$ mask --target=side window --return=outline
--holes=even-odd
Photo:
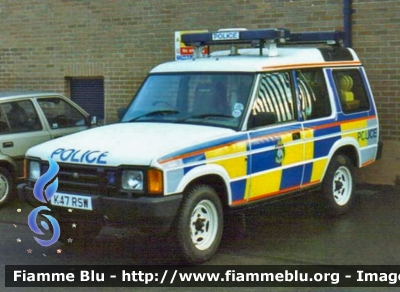
[[[0,134],[4,134],[9,133],[11,132],[9,124],[7,120],[6,115],[3,109],[3,106],[1,106],[0,109]]]
[[[27,100],[24,101],[20,101],[5,103],[1,106],[8,120],[10,127],[12,133],[26,132],[33,131],[37,131],[42,129],[42,126],[38,117],[38,115],[31,101]]]
[[[294,109],[295,107],[291,87],[290,76],[290,72],[280,72],[276,73],[266,73],[261,75],[261,80],[259,86],[256,100],[252,108],[252,115],[256,116],[260,113],[270,113],[276,122],[283,122],[290,121],[295,119]]]
[[[302,114],[304,120],[310,120],[329,116],[332,112],[327,87],[322,69],[308,69],[304,70],[296,70],[296,78],[299,96],[300,105]]]
[[[42,98],[37,100],[44,113],[49,124],[50,128],[54,129],[80,126],[84,126],[86,123],[85,116],[81,113],[69,103],[60,98],[54,97],[49,98]]]
[[[366,111],[370,109],[370,104],[366,92],[364,84],[361,78],[360,71],[357,69],[343,69],[339,70],[333,70],[332,72],[336,87],[338,95],[340,99],[341,106],[344,113],[350,113],[355,112]]]

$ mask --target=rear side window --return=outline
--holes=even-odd
[[[299,95],[300,106],[303,120],[309,120],[321,118],[326,117],[331,115],[332,111],[328,92],[323,71],[320,69],[304,69],[296,71],[296,77],[297,91]]]
[[[366,93],[365,86],[361,77],[361,72],[357,69],[341,69],[339,70],[333,70],[332,72],[340,102],[342,109],[343,113],[350,113],[363,111],[367,111],[370,109],[370,105],[368,97]]]
[[[42,126],[35,108],[30,100],[24,100],[18,101],[10,102],[2,104],[2,113],[4,112],[6,119],[7,117],[9,127],[6,127],[5,120],[2,116],[0,120],[3,123],[0,123],[1,131],[8,132],[10,128],[12,133],[17,133],[35,131],[42,130]]]

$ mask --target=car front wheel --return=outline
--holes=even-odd
[[[11,200],[13,192],[14,182],[13,183],[12,177],[10,173],[6,168],[2,167],[0,167],[0,206],[4,206],[5,204]]]
[[[177,215],[176,228],[177,243],[180,254],[187,263],[198,264],[209,260],[215,253],[221,241],[223,229],[223,213],[220,200],[216,192],[212,187],[205,185],[197,185],[188,192],[183,199],[181,207]]]

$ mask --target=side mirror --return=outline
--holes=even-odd
[[[250,116],[248,126],[248,128],[255,128],[270,125],[276,123],[277,120],[276,115],[275,113],[271,112],[260,112],[255,115]]]
[[[121,120],[124,115],[126,111],[126,108],[118,108],[117,113],[118,119]]]
[[[97,125],[98,121],[97,116],[90,116],[90,125],[93,125],[91,126],[96,125]]]

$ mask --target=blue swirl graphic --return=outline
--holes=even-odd
[[[58,178],[55,179],[52,183],[48,185],[45,191],[45,197],[43,196],[43,192],[44,188],[48,182],[50,182],[57,174],[59,170],[59,167],[57,163],[49,157],[48,156],[49,164],[49,168],[47,172],[45,173],[36,181],[33,192],[36,199],[43,203],[48,203],[56,191],[58,187]]]
[[[33,192],[36,199],[43,203],[48,203],[56,191],[58,187],[58,178],[55,178],[51,184],[47,184],[55,177],[59,171],[59,167],[57,163],[49,157],[49,170],[45,173],[36,181]],[[54,217],[44,214],[40,214],[48,219],[51,224],[53,232],[53,237],[49,240],[44,240],[34,237],[37,242],[41,245],[46,247],[51,245],[58,241],[60,234],[60,227],[58,221]],[[45,234],[41,230],[37,225],[36,220],[39,213],[41,210],[51,211],[48,207],[44,206],[40,206],[32,210],[28,216],[28,224],[31,230],[37,234],[41,235]],[[50,229],[49,225],[45,221],[41,221],[41,226],[46,230]],[[47,183],[46,189],[44,190]]]
[[[34,237],[37,242],[41,245],[46,247],[51,245],[58,241],[60,234],[60,227],[57,220],[53,217],[49,215],[43,214],[41,215],[45,217],[48,219],[52,226],[53,231],[53,235],[51,239],[49,240],[43,240],[36,237]],[[44,206],[40,206],[32,210],[28,216],[28,224],[31,230],[37,234],[42,235],[44,234],[39,228],[36,223],[36,219],[38,215],[39,212],[43,210],[51,211],[48,207]],[[45,221],[41,221],[41,225],[45,230],[49,230],[49,226],[48,225]]]

